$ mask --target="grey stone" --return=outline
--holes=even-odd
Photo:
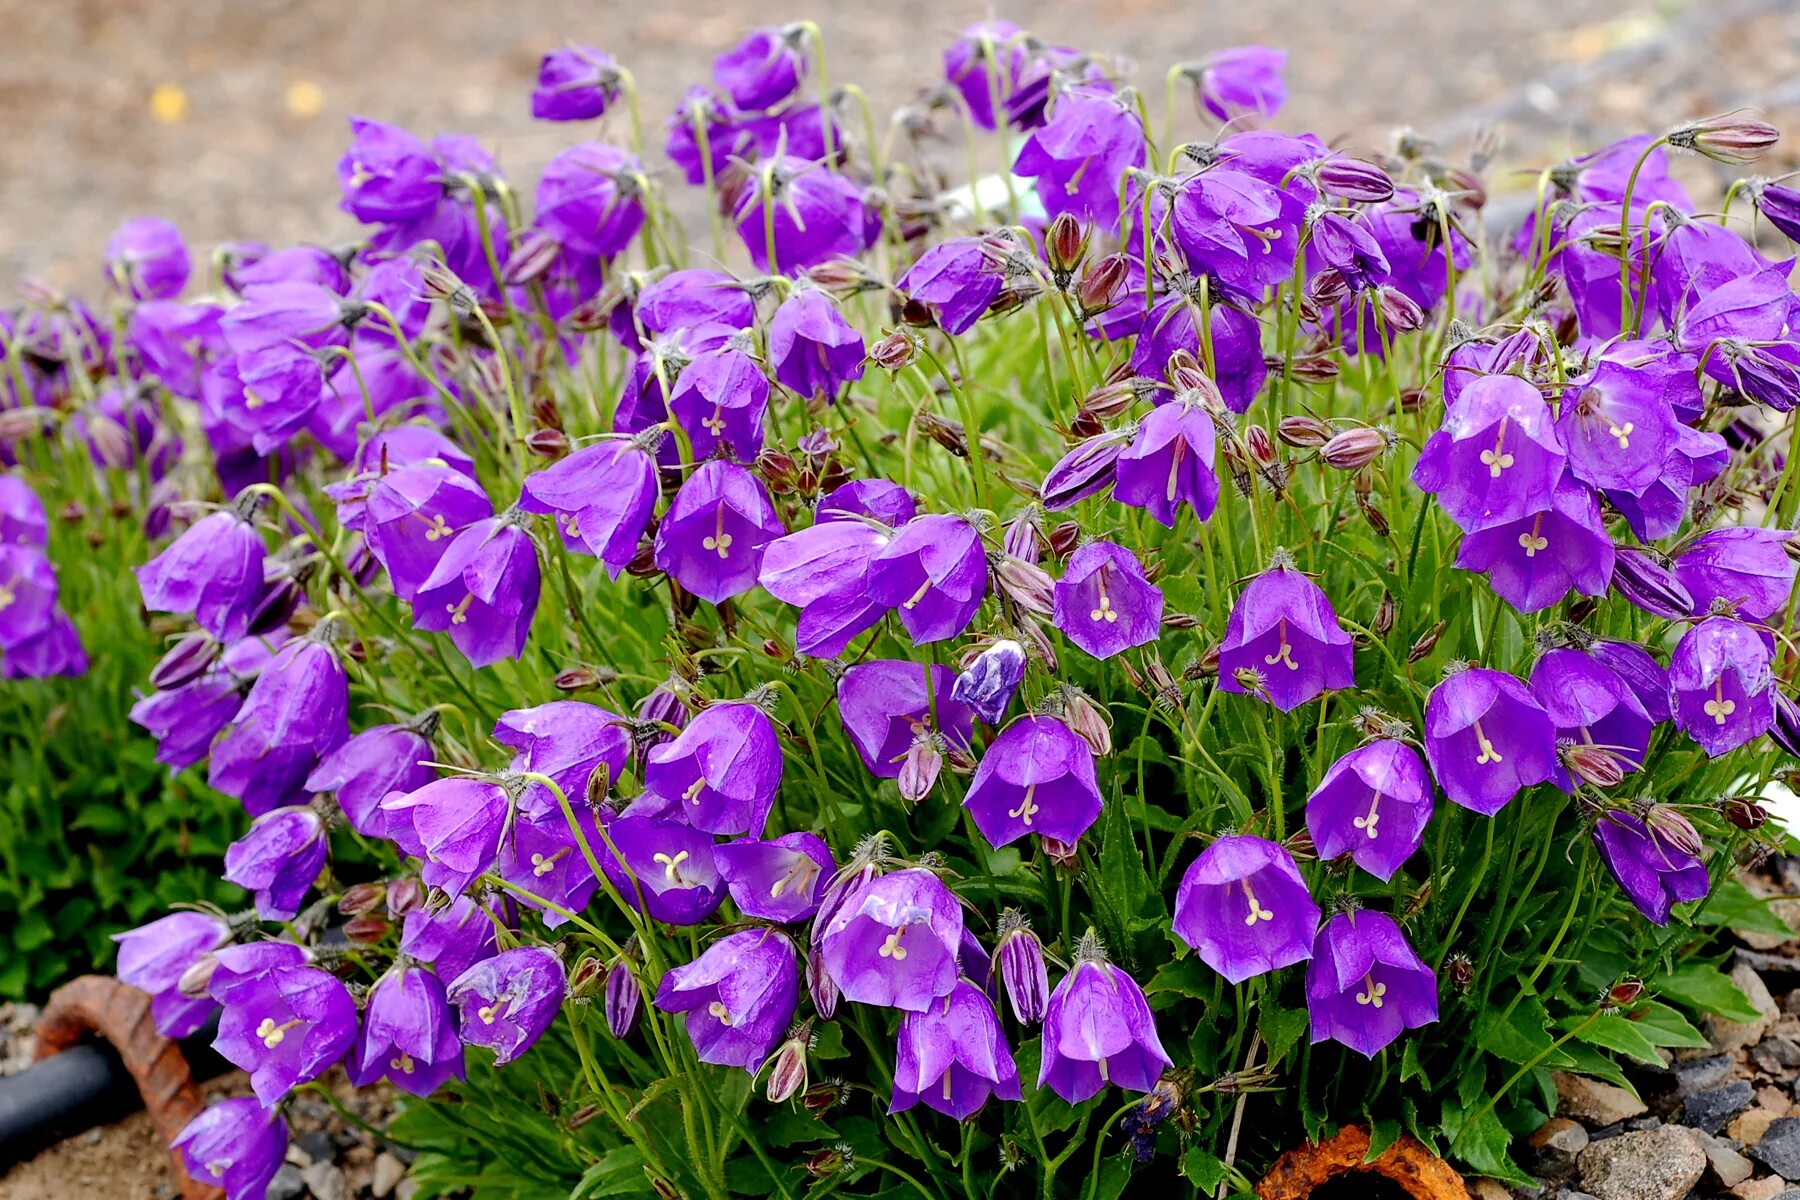
[[[1731,1080],[1734,1068],[1733,1060],[1727,1055],[1715,1055],[1678,1063],[1672,1067],[1678,1093],[1684,1097],[1724,1085]]]
[[[1691,1134],[1707,1158],[1709,1176],[1721,1187],[1728,1188],[1742,1182],[1753,1174],[1754,1166],[1731,1142],[1699,1130],[1691,1130]]]
[[[299,1168],[291,1164],[283,1164],[270,1181],[266,1191],[266,1200],[298,1200],[305,1195],[307,1188]]]
[[[374,1161],[372,1171],[371,1194],[377,1198],[384,1198],[394,1191],[406,1174],[406,1167],[399,1159],[388,1153],[381,1153]]]
[[[1621,1132],[1637,1132],[1657,1128],[1664,1123],[1661,1119],[1654,1115],[1645,1116],[1631,1119],[1624,1122]]]
[[[1577,1191],[1573,1189],[1565,1188],[1556,1193],[1555,1200],[1597,1200],[1597,1198],[1586,1192]]]
[[[1736,953],[1736,961],[1746,964],[1756,971],[1773,991],[1788,991],[1800,985],[1800,959],[1791,958],[1786,955],[1749,949],[1739,949]]]
[[[315,1162],[329,1163],[336,1160],[337,1148],[330,1134],[322,1130],[315,1130],[299,1135],[295,1140],[295,1145],[306,1155],[306,1161],[299,1164],[303,1167]]]
[[[1775,1197],[1774,1200],[1800,1200],[1800,1189],[1788,1189]]]
[[[1683,1105],[1683,1123],[1712,1135],[1718,1133],[1731,1118],[1751,1104],[1755,1097],[1754,1087],[1746,1080],[1737,1080],[1723,1086],[1687,1095]]]
[[[1773,1026],[1780,1012],[1768,988],[1759,975],[1747,964],[1739,961],[1730,972],[1731,982],[1742,992],[1759,1014],[1755,1021],[1737,1022],[1715,1016],[1708,1018],[1706,1029],[1709,1042],[1717,1053],[1725,1053],[1755,1045]]]
[[[1752,1157],[1768,1166],[1774,1173],[1785,1178],[1800,1178],[1800,1118],[1782,1117],[1772,1122],[1762,1137],[1750,1151]]]
[[[1625,1134],[1591,1146],[1579,1155],[1580,1185],[1598,1200],[1683,1200],[1706,1171],[1707,1158],[1688,1131],[1667,1125],[1658,1129]]]
[[[395,1200],[414,1200],[420,1186],[419,1181],[415,1178],[409,1176],[397,1186],[395,1193]]]
[[[321,1161],[312,1164],[301,1172],[308,1189],[315,1200],[352,1200],[352,1193],[344,1173],[334,1164],[328,1161]]]
[[[1771,1032],[1752,1052],[1752,1057],[1758,1067],[1771,1076],[1782,1076],[1800,1067],[1800,1042],[1787,1034]]]
[[[1625,1089],[1583,1076],[1562,1072],[1553,1072],[1553,1078],[1558,1097],[1558,1115],[1572,1117],[1591,1127],[1603,1127],[1642,1115],[1648,1111],[1643,1101]]]
[[[1573,1174],[1578,1156],[1588,1145],[1590,1140],[1586,1131],[1580,1124],[1568,1118],[1557,1117],[1549,1120],[1530,1135],[1523,1152],[1528,1167],[1536,1175],[1553,1178],[1561,1178]]]

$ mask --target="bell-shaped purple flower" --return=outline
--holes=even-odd
[[[1653,723],[1628,685],[1619,675],[1580,650],[1558,649],[1546,652],[1531,670],[1530,689],[1552,721],[1559,743],[1568,742],[1571,748],[1592,755],[1603,755],[1625,773],[1637,771],[1643,766]],[[1552,779],[1566,791],[1574,791],[1574,782],[1560,761]]]
[[[1387,882],[1419,848],[1433,811],[1432,780],[1416,749],[1402,741],[1381,738],[1340,756],[1327,770],[1306,804],[1306,825],[1320,859],[1331,859],[1346,854],[1362,869]]]
[[[1061,719],[1053,716],[1024,716],[1006,727],[984,753],[963,803],[990,844],[999,848],[1029,833],[1073,845],[1098,817],[1102,807],[1092,748]]]
[[[602,142],[582,142],[557,155],[546,166],[536,193],[538,225],[569,251],[611,258],[623,252],[644,222],[642,166],[628,151]]]
[[[9,651],[39,636],[49,628],[56,613],[59,587],[55,569],[43,552],[36,547],[23,545],[0,545],[0,650]]]
[[[1139,425],[1129,445],[1120,452],[1115,468],[1114,498],[1123,504],[1143,509],[1164,526],[1173,528],[1181,504],[1192,507],[1196,518],[1204,523],[1216,508],[1219,486],[1214,470],[1216,433],[1212,417],[1202,406],[1178,400],[1154,408]]]
[[[850,666],[838,680],[837,697],[844,728],[867,769],[877,778],[898,778],[909,749],[920,735],[940,735],[952,746],[967,752],[973,736],[973,712],[950,694],[955,678],[950,669],[943,665],[891,660],[875,660]]]
[[[1080,1104],[1109,1084],[1134,1092],[1149,1092],[1171,1063],[1159,1040],[1153,1016],[1139,986],[1124,970],[1110,963],[1090,933],[1079,946],[1076,963],[1051,994],[1044,1014],[1039,1089],[1047,1086],[1069,1104]]]
[[[1660,826],[1624,809],[1610,809],[1597,819],[1591,836],[1604,864],[1627,897],[1651,923],[1661,926],[1667,923],[1673,903],[1697,900],[1707,895],[1711,883],[1705,866],[1699,857],[1669,838]]]
[[[541,572],[536,545],[522,525],[523,513],[516,510],[467,526],[454,536],[448,548],[414,598],[414,622],[416,629],[448,633],[451,640],[475,668],[521,655],[536,610],[541,588]]]
[[[959,516],[934,514],[916,517],[900,530],[869,563],[867,582],[869,598],[898,611],[901,622],[914,642],[921,644],[958,636],[969,626],[987,591],[987,560],[981,537],[973,526]]]
[[[363,1028],[346,1070],[352,1082],[360,1088],[384,1079],[410,1094],[423,1097],[432,1094],[445,1080],[464,1078],[463,1050],[443,984],[435,974],[403,958],[376,982],[369,995]]]
[[[298,914],[304,897],[326,862],[329,846],[323,821],[311,807],[286,807],[264,813],[253,821],[248,834],[229,845],[224,856],[224,879],[254,892],[257,915],[267,921],[290,921]]]
[[[1027,55],[1023,31],[1015,24],[1002,20],[988,20],[967,26],[943,55],[944,77],[963,97],[971,122],[981,129],[994,130],[996,105],[1004,102],[1016,86]]]
[[[1587,648],[1586,653],[1620,678],[1631,691],[1645,713],[1654,724],[1671,719],[1668,673],[1644,647],[1634,642],[1602,639]]]
[[[564,122],[598,119],[619,95],[621,77],[610,56],[594,47],[574,43],[548,51],[541,59],[536,84],[531,97],[531,115],[540,120]]]
[[[460,896],[479,875],[495,866],[512,801],[505,787],[493,780],[466,776],[453,776],[432,782],[413,792],[389,794],[380,805],[388,820],[388,834],[402,849],[426,862],[420,876],[427,886],[443,889],[454,898]]]
[[[467,473],[442,462],[428,460],[389,471],[379,477],[362,502],[362,526],[372,553],[387,572],[396,596],[412,601],[445,556],[458,532],[493,516],[493,508],[483,488]]]
[[[171,1143],[171,1149],[180,1154],[189,1177],[197,1182],[223,1189],[227,1200],[263,1200],[269,1184],[282,1166],[288,1145],[290,1131],[277,1106],[265,1106],[254,1098],[240,1097],[214,1102],[188,1123]]]
[[[391,792],[412,792],[433,781],[436,772],[427,764],[436,758],[429,733],[437,727],[436,713],[410,725],[382,724],[356,734],[322,758],[302,785],[310,794],[331,793],[352,828],[366,837],[386,837],[386,818],[379,804]]]
[[[764,422],[771,386],[757,362],[735,343],[702,352],[683,368],[675,383],[667,407],[688,435],[694,458],[704,460],[722,452],[739,461],[753,461],[764,446]]]
[[[1717,601],[1728,601],[1739,615],[1756,621],[1770,621],[1790,602],[1797,566],[1785,547],[1794,536],[1791,532],[1752,526],[1731,526],[1710,530],[1692,541],[1675,562],[1676,575],[1695,601],[1694,611],[1705,612]]]
[[[615,579],[633,559],[652,515],[658,491],[654,451],[636,439],[615,438],[584,447],[546,469],[526,477],[520,506],[528,511],[554,513],[558,529],[567,544],[600,558]]]
[[[1305,982],[1312,1044],[1333,1039],[1369,1059],[1408,1029],[1421,1027],[1438,1020],[1436,975],[1418,956],[1393,918],[1383,913],[1365,910],[1334,915],[1320,930]]]
[[[772,108],[794,93],[807,72],[806,33],[801,27],[779,28],[756,29],[736,46],[718,55],[713,62],[713,78],[730,96],[736,108],[743,111],[756,111]]]
[[[316,635],[292,640],[262,669],[236,716],[235,724],[213,745],[208,780],[212,786],[241,800],[253,816],[302,799],[305,781],[322,756],[339,747],[348,737],[348,680],[342,663],[327,640]]]
[[[695,925],[709,917],[721,905],[726,889],[716,862],[715,846],[712,836],[680,820],[634,815],[628,811],[604,827],[605,837],[618,854],[597,852],[606,875],[628,902],[636,902],[649,917],[675,925]]]
[[[743,191],[733,215],[736,227],[757,270],[775,273],[794,273],[828,260],[860,253],[879,233],[879,220],[868,208],[861,188],[848,178],[818,164],[786,155],[767,160]]]
[[[1160,634],[1164,600],[1161,590],[1148,581],[1138,557],[1123,547],[1105,540],[1086,543],[1071,556],[1062,579],[1055,584],[1053,622],[1073,643],[1096,658],[1109,658],[1130,648],[1156,641]]]
[[[908,868],[852,885],[829,912],[821,912],[814,933],[824,971],[843,997],[853,1002],[920,1012],[951,992],[959,975],[958,958],[964,931],[960,902],[934,873],[922,868]]]
[[[47,623],[35,633],[14,642],[0,657],[0,678],[13,679],[46,678],[56,676],[80,676],[88,670],[89,661],[78,632],[67,614],[58,609],[51,613]]]
[[[765,549],[757,581],[779,601],[803,608],[796,629],[796,652],[809,657],[832,657],[843,652],[852,640],[881,622],[889,607],[871,598],[868,585],[869,564],[889,543],[893,534],[861,520],[823,517],[807,528],[771,541]]]
[[[797,1006],[800,983],[795,945],[778,931],[764,929],[739,932],[717,941],[692,963],[668,971],[659,986],[653,1003],[667,1013],[687,1013],[686,1030],[701,1062],[738,1067],[757,1073],[786,1033]]]
[[[498,948],[497,941],[496,917],[500,915],[498,901],[492,910],[486,909],[471,896],[459,896],[444,908],[436,911],[421,907],[406,912],[402,920],[401,953],[414,960],[432,965],[441,978],[457,978],[475,965],[494,957]]]
[[[1002,276],[989,262],[979,238],[962,237],[948,239],[930,248],[901,276],[896,286],[901,293],[930,308],[942,330],[951,336],[963,334],[983,316],[1005,286]]]
[[[672,271],[644,285],[638,294],[633,314],[636,323],[650,335],[669,335],[683,329],[722,327],[732,330],[749,329],[755,322],[755,303],[743,284],[726,272],[708,269],[686,268]]]
[[[1485,526],[1464,536],[1456,561],[1457,568],[1485,572],[1496,593],[1522,613],[1538,612],[1561,601],[1572,588],[1583,595],[1604,596],[1614,571],[1615,547],[1604,526],[1595,494],[1567,475],[1556,484],[1549,508],[1502,524]]]
[[[821,522],[845,522],[859,516],[868,517],[890,527],[902,526],[917,514],[915,498],[903,486],[884,479],[859,479],[845,483],[821,498],[815,508],[815,520]]]
[[[655,544],[655,564],[689,592],[716,605],[755,586],[765,546],[785,532],[764,485],[756,476],[737,464],[717,459],[702,464],[681,487],[658,529]]]
[[[343,209],[365,223],[376,224],[409,221],[430,215],[444,195],[443,170],[426,145],[411,133],[395,126],[365,118],[351,118],[352,142],[337,166]]]
[[[263,1105],[273,1105],[295,1087],[320,1076],[346,1054],[357,1035],[357,1005],[345,985],[329,973],[311,966],[282,966],[249,979],[229,993],[213,1046],[228,1061],[250,1073],[252,1088]]]
[[[111,937],[119,947],[116,974],[121,981],[151,995],[153,1020],[159,1033],[167,1037],[187,1037],[203,1024],[215,1006],[209,998],[188,996],[179,986],[183,977],[196,963],[231,940],[231,929],[224,919],[201,911],[177,911],[143,926]]]
[[[508,1064],[529,1049],[556,1018],[567,992],[566,974],[560,958],[542,946],[519,946],[472,965],[448,984],[446,998],[455,1015],[460,1038],[465,1045],[486,1047],[494,1052],[496,1065]]]
[[[1426,755],[1440,787],[1454,803],[1491,817],[1524,788],[1551,779],[1556,769],[1555,729],[1548,715],[1519,680],[1505,672],[1471,667],[1446,676],[1430,693],[1425,716]]]
[[[1745,744],[1770,729],[1774,721],[1774,688],[1769,645],[1754,628],[1725,616],[1713,616],[1692,625],[1679,641],[1668,665],[1672,715],[1676,724],[1711,757],[1716,757]]]
[[[190,257],[179,230],[173,223],[157,218],[137,218],[125,222],[108,240],[105,251],[107,273],[118,289],[135,300],[165,300],[178,296],[187,282],[190,270]]]
[[[965,706],[990,726],[1000,726],[1006,711],[1026,672],[1028,661],[1024,647],[1015,641],[1003,639],[995,642],[976,656],[956,678],[951,689],[951,699]]]
[[[1639,492],[1661,474],[1663,461],[1678,437],[1678,424],[1654,372],[1637,370],[1619,361],[1602,360],[1585,385],[1564,403],[1556,430],[1567,451],[1569,473],[1593,488]]]
[[[1219,121],[1226,122],[1245,115],[1274,116],[1285,102],[1287,91],[1282,73],[1286,64],[1287,52],[1257,45],[1220,50],[1200,64],[1195,75],[1196,97],[1202,107]]]
[[[808,920],[817,910],[836,868],[828,846],[818,836],[801,830],[769,841],[749,839],[720,844],[715,855],[721,874],[739,911],[748,917],[790,924]]]
[[[1292,275],[1305,208],[1296,198],[1250,174],[1222,165],[1181,180],[1169,213],[1174,239],[1194,277],[1207,279],[1214,298],[1225,297],[1249,308],[1260,302],[1265,292]]]
[[[1221,649],[1219,687],[1228,692],[1262,695],[1286,713],[1329,690],[1354,686],[1354,647],[1350,635],[1342,629],[1326,593],[1283,557],[1247,584],[1231,611]]]
[[[226,312],[219,326],[232,351],[239,356],[255,356],[278,351],[310,358],[304,352],[344,346],[349,342],[349,329],[367,313],[362,304],[347,299],[329,287],[310,282],[282,281],[248,287],[242,303]],[[246,361],[244,375],[259,373]],[[270,391],[277,385],[265,379],[263,390]]]
[[[130,710],[130,720],[146,730],[159,742],[155,761],[177,771],[193,765],[205,757],[215,736],[233,720],[240,708],[250,681],[273,656],[261,639],[244,639],[224,649],[217,663],[194,680],[141,698]]]
[[[255,527],[235,510],[212,513],[183,532],[171,545],[136,571],[144,605],[150,611],[193,615],[198,624],[220,641],[230,642],[244,636],[251,613],[263,595],[265,546]]]
[[[1445,512],[1467,533],[1515,521],[1551,507],[1555,485],[1562,475],[1567,455],[1544,399],[1530,383],[1513,375],[1488,375],[1469,382],[1440,430],[1430,437],[1413,471],[1413,479],[1424,491],[1436,495]]]
[[[1144,131],[1135,110],[1114,93],[1099,88],[1076,86],[1058,92],[1045,124],[1034,131],[1019,152],[1013,167],[1014,175],[1035,180],[1039,198],[1050,217],[1068,213],[1105,230],[1114,230],[1120,222],[1120,179],[1128,169],[1144,167],[1147,153]]]
[[[24,479],[15,474],[0,474],[0,544],[44,547],[47,543],[47,517],[41,501]]]
[[[713,704],[698,714],[674,739],[650,750],[644,776],[646,794],[661,802],[660,812],[712,834],[760,836],[780,783],[783,769],[781,743],[773,721],[758,702],[746,701]]]
[[[493,730],[494,740],[516,751],[509,770],[543,774],[555,781],[575,808],[580,809],[591,795],[591,779],[602,769],[609,788],[621,777],[631,757],[632,743],[626,719],[599,706],[577,701],[555,701],[527,709],[517,709],[501,714]],[[560,807],[549,789],[534,781],[520,795],[519,811],[536,818],[557,812]]]
[[[921,1012],[908,1012],[901,1019],[890,1114],[905,1111],[920,1102],[960,1121],[977,1113],[991,1095],[1008,1101],[1021,1099],[1019,1076],[991,1000],[977,985],[960,979],[950,993]]]
[[[1635,534],[1646,542],[1669,537],[1678,531],[1686,519],[1689,507],[1690,492],[1717,477],[1731,461],[1731,449],[1719,434],[1682,425],[1678,427],[1676,439],[1663,461],[1661,474],[1637,494],[1609,491],[1606,497],[1625,517]]]
[[[818,287],[799,286],[784,300],[772,318],[767,332],[768,355],[777,382],[804,398],[834,398],[844,385],[862,378],[865,349],[861,334],[847,322],[830,296]]]
[[[1310,958],[1321,914],[1287,849],[1256,836],[1242,835],[1217,838],[1187,869],[1178,891],[1173,921],[1174,932],[1198,952],[1200,959],[1233,984]]]
[[[554,930],[570,920],[563,910],[579,913],[586,906],[600,883],[562,813],[551,811],[537,818],[519,814],[504,837],[495,869],[502,879],[536,899],[519,898],[519,904],[542,911],[545,926]],[[602,844],[594,811],[585,805],[575,810],[575,821],[591,849]]]

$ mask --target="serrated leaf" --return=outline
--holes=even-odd
[[[1573,1031],[1576,1040],[1617,1052],[1640,1062],[1659,1067],[1663,1065],[1655,1046],[1633,1022],[1620,1014],[1599,1014],[1589,1019],[1566,1018],[1562,1026],[1566,1031]]]
[[[1272,1003],[1266,1002],[1259,1007],[1258,1029],[1268,1047],[1267,1066],[1276,1066],[1298,1042],[1307,1029],[1308,1019],[1305,1010],[1283,1008]]]
[[[1181,1167],[1183,1175],[1204,1195],[1210,1196],[1229,1175],[1229,1169],[1223,1161],[1199,1145],[1192,1145],[1183,1156]]]
[[[1675,998],[1697,1009],[1714,1013],[1735,1021],[1752,1022],[1759,1020],[1761,1015],[1738,988],[1718,968],[1704,964],[1691,964],[1654,980],[1655,987],[1662,993]]]
[[[1705,1048],[1710,1044],[1703,1034],[1678,1011],[1660,1002],[1652,1001],[1634,1015],[1633,1022],[1647,1040],[1656,1046],[1668,1048]]]
[[[1363,1160],[1365,1164],[1374,1162],[1396,1142],[1402,1132],[1400,1123],[1396,1118],[1376,1118],[1370,1122],[1370,1144]]]

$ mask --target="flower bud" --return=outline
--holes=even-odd
[[[1704,853],[1704,845],[1700,835],[1688,819],[1676,809],[1666,804],[1652,803],[1644,816],[1645,823],[1673,847],[1693,857],[1699,858]]]
[[[1393,629],[1397,621],[1398,603],[1392,593],[1384,590],[1382,598],[1378,605],[1377,612],[1370,629],[1379,637],[1384,639]]]
[[[1409,333],[1422,328],[1426,320],[1424,312],[1416,302],[1399,290],[1385,285],[1376,289],[1377,302],[1389,334]]]
[[[1775,690],[1775,720],[1769,731],[1770,738],[1791,757],[1800,758],[1800,705],[1778,686]]]
[[[561,253],[561,245],[554,237],[534,226],[524,231],[517,239],[508,254],[503,272],[503,282],[510,287],[523,286],[542,279],[556,263]]]
[[[543,427],[562,430],[563,424],[559,408],[553,396],[548,393],[542,393],[532,399],[531,408],[533,417],[537,424]]]
[[[1387,537],[1392,527],[1384,513],[1364,494],[1359,492],[1356,499],[1359,510],[1373,531],[1380,537]]]
[[[1638,978],[1629,976],[1618,981],[1609,988],[1606,997],[1609,1004],[1621,1007],[1632,1005],[1642,998],[1646,990],[1644,982]]]
[[[385,917],[372,913],[357,916],[346,922],[342,928],[346,939],[354,945],[374,945],[379,943],[391,932],[392,925]]]
[[[901,798],[909,804],[919,804],[929,795],[941,770],[944,759],[942,739],[928,730],[921,730],[915,736],[903,759],[896,781]]]
[[[854,1151],[848,1144],[841,1144],[815,1151],[806,1161],[803,1168],[810,1178],[817,1180],[829,1178],[848,1170],[854,1161]]]
[[[1139,399],[1139,391],[1129,379],[1106,382],[1092,391],[1083,399],[1080,411],[1097,421],[1105,421],[1123,414]]]
[[[1072,213],[1064,212],[1051,221],[1044,235],[1045,259],[1060,283],[1065,283],[1085,258],[1090,232]]]
[[[1335,380],[1340,374],[1339,363],[1334,356],[1324,353],[1296,353],[1286,364],[1286,369],[1294,379],[1304,382],[1325,383]],[[1283,370],[1283,361],[1278,359],[1271,368],[1277,372]]]
[[[1752,163],[1779,141],[1779,131],[1766,122],[1726,115],[1692,123],[1670,133],[1667,139],[1670,145],[1694,150],[1719,162],[1738,165]]]
[[[384,892],[389,916],[397,919],[422,907],[427,897],[427,890],[420,879],[414,876],[405,876],[399,879],[389,881]]]
[[[1345,472],[1359,471],[1373,463],[1390,448],[1389,436],[1374,428],[1361,426],[1347,429],[1330,437],[1320,451],[1319,457],[1328,467]]]
[[[1076,298],[1084,316],[1090,317],[1111,309],[1122,300],[1130,262],[1124,255],[1116,253],[1101,259],[1087,268],[1076,290]]]
[[[1379,203],[1393,197],[1394,185],[1390,176],[1377,165],[1354,158],[1334,157],[1323,160],[1314,171],[1314,180],[1322,192],[1335,198],[1358,203]]]
[[[849,1088],[840,1081],[826,1081],[807,1088],[801,1095],[801,1104],[812,1116],[821,1118],[847,1101],[849,1097]]]
[[[640,1013],[641,991],[634,969],[634,964],[622,954],[607,970],[604,982],[604,1014],[610,1032],[617,1038],[623,1039],[629,1036],[635,1027]]]
[[[199,678],[217,661],[223,647],[203,632],[194,632],[179,639],[151,670],[149,680],[153,688],[160,690],[172,690]]]
[[[1277,427],[1277,436],[1283,443],[1296,448],[1317,448],[1325,445],[1333,436],[1332,427],[1326,422],[1310,416],[1292,416],[1281,419]]]
[[[808,1053],[812,1044],[812,1022],[808,1020],[796,1024],[768,1062],[768,1074],[765,1091],[766,1097],[771,1103],[783,1103],[807,1088],[808,1080]]]
[[[1691,594],[1674,573],[1646,551],[1629,547],[1618,547],[1611,587],[1631,603],[1651,615],[1671,619],[1694,615],[1695,602]]]
[[[957,677],[952,685],[951,698],[968,706],[986,723],[993,726],[999,725],[1027,669],[1027,656],[1023,646],[1013,640],[999,640],[978,654]]]
[[[1003,549],[1008,557],[1034,565],[1038,563],[1047,545],[1042,527],[1041,510],[1035,505],[1029,505],[1005,527]]]
[[[1055,510],[1070,507],[1111,487],[1114,481],[1116,462],[1130,440],[1127,435],[1115,432],[1088,439],[1071,449],[1047,474],[1040,488],[1040,499],[1046,509]]]
[[[1453,987],[1460,991],[1466,990],[1472,984],[1474,977],[1473,963],[1468,956],[1459,952],[1451,955],[1445,961],[1445,972]]]
[[[816,1011],[822,1019],[830,1020],[835,1014],[840,996],[837,986],[824,967],[819,949],[815,946],[809,951],[806,968],[807,986]]]
[[[999,937],[994,956],[998,963],[1000,978],[1015,1016],[1024,1025],[1034,1025],[1041,1021],[1048,999],[1048,979],[1042,945],[1019,910],[1009,908],[1002,914],[999,925]]]
[[[181,995],[193,999],[198,999],[207,995],[210,982],[219,964],[215,954],[211,951],[202,954],[183,971],[177,982],[177,989]]]
[[[40,434],[49,428],[50,409],[26,406],[0,412],[0,442],[11,442]]]
[[[294,575],[286,575],[271,583],[249,617],[246,629],[247,636],[262,636],[279,629],[293,616],[304,596],[303,581]]]
[[[1245,429],[1243,435],[1246,448],[1251,458],[1259,467],[1266,468],[1277,463],[1277,452],[1273,441],[1266,427],[1259,424],[1250,424]]]
[[[1067,872],[1074,872],[1080,868],[1078,843],[1066,843],[1053,838],[1040,836],[1040,844],[1047,858],[1054,868]]]
[[[904,329],[896,329],[869,348],[868,359],[883,368],[892,371],[903,369],[916,359],[918,352],[918,343],[915,335]]]
[[[1222,648],[1218,643],[1204,649],[1195,664],[1199,671],[1199,678],[1217,677],[1219,673]]]
[[[1419,662],[1431,655],[1447,628],[1448,620],[1440,620],[1417,639],[1409,651],[1406,660],[1410,665]]]
[[[1604,747],[1592,744],[1567,741],[1558,745],[1558,755],[1564,767],[1570,775],[1581,782],[1597,788],[1610,788],[1618,785],[1624,778],[1627,769],[1618,756]]]
[[[1082,532],[1078,522],[1068,521],[1059,524],[1050,531],[1049,540],[1049,547],[1052,557],[1058,559],[1066,558],[1079,544]]]
[[[525,446],[529,452],[539,457],[554,459],[562,457],[568,452],[570,443],[567,435],[559,429],[551,428],[541,428],[535,430],[525,438]]]
[[[569,692],[577,692],[598,687],[601,681],[599,673],[589,667],[575,667],[560,672],[553,678],[553,686],[560,691]]]
[[[382,882],[364,882],[351,885],[340,895],[337,907],[338,912],[345,916],[354,916],[371,912],[385,903],[386,897],[386,885]]]
[[[1084,740],[1097,757],[1105,757],[1111,754],[1113,747],[1108,720],[1084,691],[1071,687],[1063,689],[1064,720],[1068,727]]]
[[[1350,298],[1352,289],[1344,276],[1335,268],[1328,267],[1319,271],[1308,281],[1305,291],[1305,298],[1319,313],[1335,308]]]
[[[993,577],[1007,597],[1019,606],[1043,616],[1051,616],[1054,610],[1054,580],[1041,567],[1003,554],[993,566]]]

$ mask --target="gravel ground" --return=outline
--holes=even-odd
[[[547,0],[514,6],[456,0],[313,0],[301,5],[279,0],[0,0],[0,130],[0,278],[35,275],[65,286],[91,286],[104,237],[122,218],[143,212],[173,216],[199,242],[252,236],[276,242],[349,237],[355,228],[335,208],[334,165],[353,112],[395,121],[427,134],[451,130],[479,135],[523,181],[577,134],[530,121],[526,101],[538,54],[565,39],[605,45],[638,76],[651,140],[679,92],[756,17],[800,15],[752,8],[739,0],[690,0],[652,7],[612,0]],[[1291,101],[1282,123],[1363,144],[1379,144],[1400,124],[1464,136],[1486,122],[1505,128],[1520,162],[1542,162],[1568,145],[1739,104],[1800,99],[1800,8],[1790,0],[1696,0],[1622,9],[1617,0],[1384,0],[1263,0],[1255,5],[1194,4],[1189,0],[1040,0],[1019,12],[1043,38],[1125,54],[1138,64],[1135,77],[1160,109],[1163,68],[1222,47],[1258,40],[1289,49]],[[936,77],[938,51],[963,24],[988,14],[988,0],[839,0],[821,7],[832,81],[859,81],[883,116]]]

